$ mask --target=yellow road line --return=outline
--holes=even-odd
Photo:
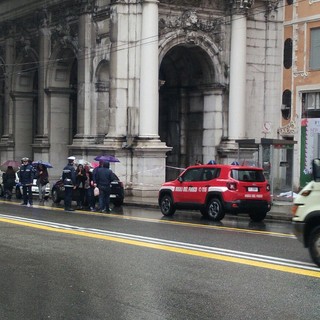
[[[155,244],[137,240],[133,240],[104,235],[94,234],[82,231],[59,229],[38,224],[25,222],[4,218],[0,218],[0,222],[12,224],[54,232],[67,234],[115,242],[125,244],[160,250],[182,254],[227,262],[228,262],[273,270],[305,276],[320,278],[320,271],[315,271],[296,268],[288,266],[279,265],[265,262],[255,261],[249,259],[226,256],[214,253],[210,253],[189,249],[172,247],[167,245]]]
[[[137,217],[129,216],[125,216],[117,214],[113,214],[111,213],[107,215],[98,212],[82,211],[75,211],[75,213],[85,215],[102,215],[108,217],[114,217],[118,219],[138,221],[157,223],[173,225],[185,226],[189,227],[205,229],[211,229],[218,230],[233,231],[243,233],[256,234],[274,236],[291,238],[295,238],[294,234],[283,233],[268,231],[248,229],[244,229],[232,227],[198,224],[187,222],[166,220],[158,219]],[[60,211],[64,211],[64,208],[40,206],[34,205],[32,206],[34,207],[49,210]],[[0,202],[4,202],[9,204],[18,205],[17,203],[8,202],[4,200],[0,201]]]
[[[232,227],[220,226],[206,225],[202,224],[198,224],[187,222],[177,221],[163,220],[148,218],[144,218],[136,217],[124,216],[114,215],[110,214],[113,216],[118,217],[122,219],[133,220],[150,222],[154,222],[166,224],[170,224],[198,228],[214,229],[221,230],[232,231],[244,233],[256,234],[267,235],[271,235],[285,237],[294,237],[293,234],[283,233],[268,231],[258,230],[248,229],[244,229]]]

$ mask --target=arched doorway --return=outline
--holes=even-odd
[[[203,161],[204,120],[205,92],[208,87],[214,86],[216,82],[214,65],[209,55],[200,46],[185,44],[181,44],[173,47],[165,54],[161,62],[159,74],[160,81],[159,122],[159,133],[161,141],[164,141],[170,147],[172,147],[172,151],[168,153],[167,162],[166,179],[169,180],[176,178],[179,172],[176,168],[183,168],[194,163],[198,160]]]

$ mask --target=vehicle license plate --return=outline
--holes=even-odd
[[[259,192],[258,187],[248,187],[248,191],[251,192],[258,192],[258,190]]]

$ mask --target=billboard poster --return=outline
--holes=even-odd
[[[319,151],[320,135],[320,118],[305,118],[307,119],[302,119],[301,124],[301,151],[300,174],[300,186],[303,187],[312,180],[311,173],[311,162],[313,158],[319,157],[320,149]]]

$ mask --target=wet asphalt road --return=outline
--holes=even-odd
[[[133,207],[115,208],[110,215],[85,212],[66,213],[60,208],[41,207],[27,208],[19,205],[0,202],[0,229],[1,233],[0,252],[0,319],[206,319],[309,319],[318,317],[319,303],[318,299],[320,270],[312,264],[307,251],[291,234],[291,223],[266,221],[262,223],[251,223],[247,217],[228,217],[219,224],[204,220],[198,212],[178,212],[170,219],[162,217],[160,211]]]

